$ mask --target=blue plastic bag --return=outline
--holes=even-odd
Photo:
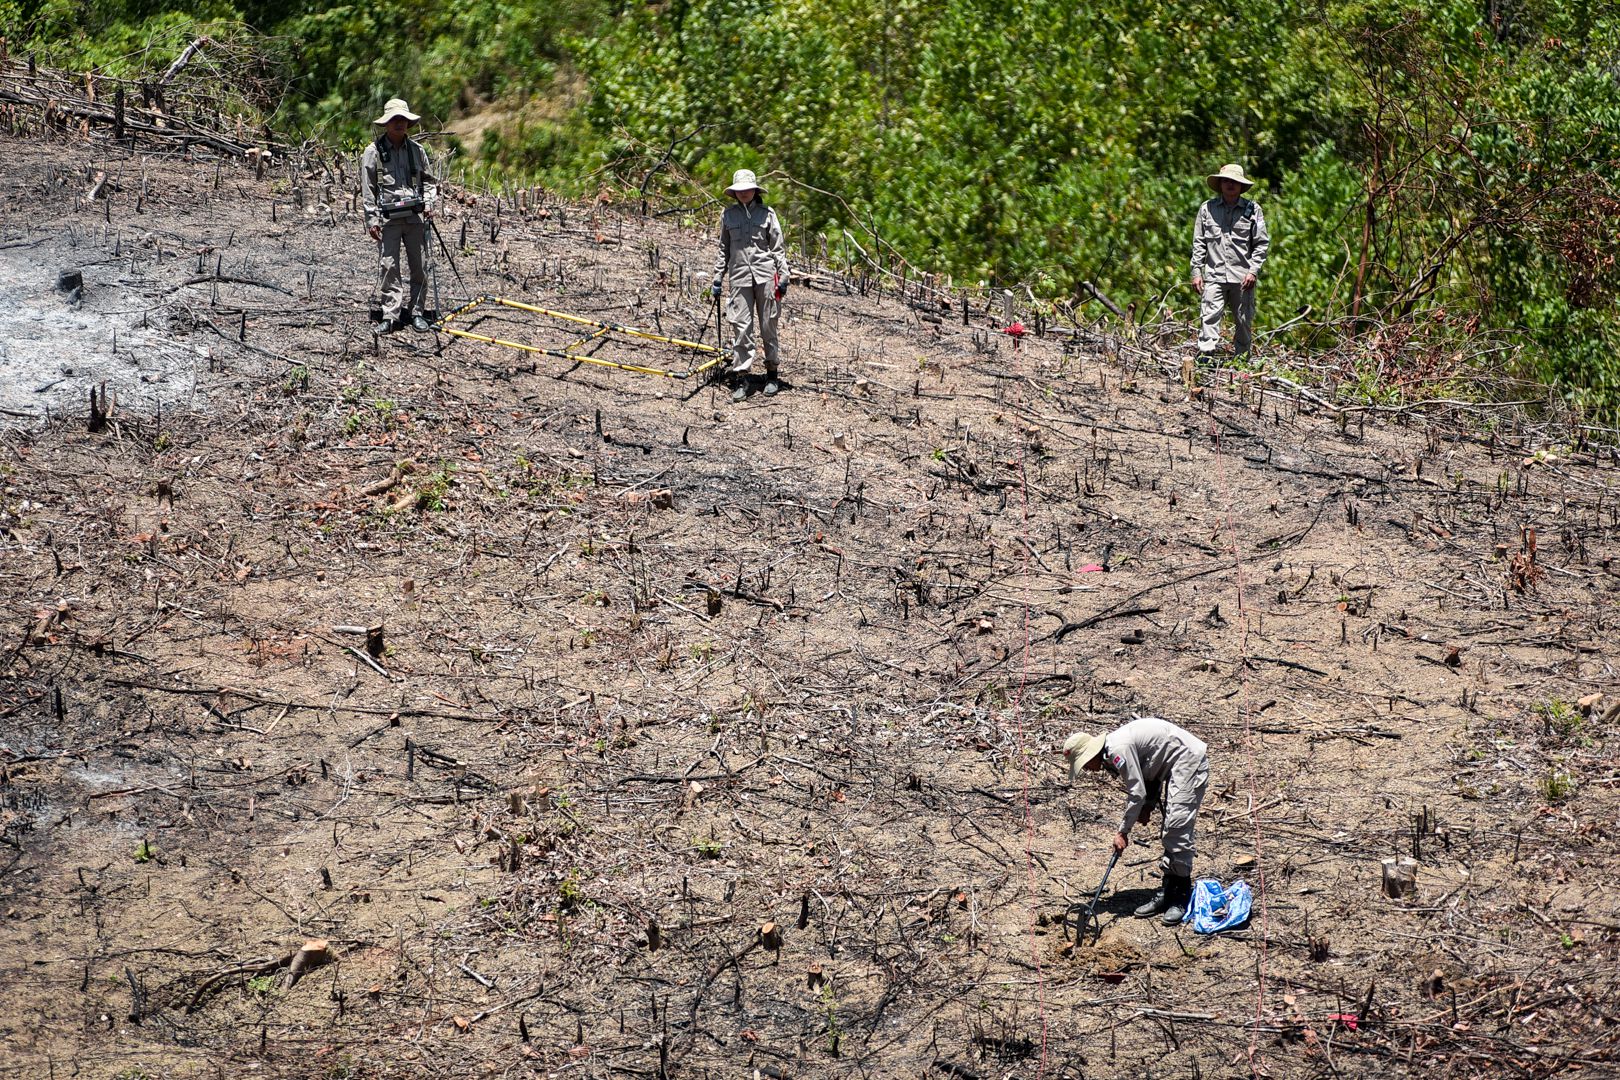
[[[1191,903],[1184,920],[1192,922],[1194,930],[1199,933],[1210,934],[1241,927],[1249,920],[1252,904],[1252,892],[1247,882],[1238,881],[1225,888],[1216,880],[1203,879],[1196,882]]]

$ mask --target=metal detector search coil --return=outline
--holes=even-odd
[[[683,380],[712,370],[721,364],[725,352],[716,346],[663,335],[639,328],[590,319],[486,294],[445,314],[434,327],[455,337],[566,360],[640,374]],[[592,328],[593,332],[571,343],[564,349],[548,348],[451,327],[452,320],[465,317],[485,303]],[[619,334],[644,341],[671,345],[696,354],[693,365],[684,371],[610,360],[576,350],[601,342],[611,334]]]

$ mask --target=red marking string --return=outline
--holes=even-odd
[[[1037,995],[1041,1029],[1039,1070],[1036,1077],[1044,1077],[1047,1065],[1048,1021],[1046,1009],[1044,968],[1037,934],[1038,896],[1033,851],[1035,832],[1029,794],[1031,779],[1030,756],[1026,753],[1022,710],[1030,666],[1031,650],[1031,611],[1028,579],[1031,553],[1028,496],[1025,469],[1025,439],[1020,431],[1018,465],[1021,516],[1023,597],[1022,627],[1023,639],[1020,678],[1013,705],[1017,749],[1021,763],[1022,801],[1024,815],[1026,869],[1031,900],[1028,928],[1031,955],[1037,977]],[[1014,336],[1015,350],[1019,339]],[[1022,332],[1021,323],[1014,325]]]
[[[1239,706],[1248,774],[1250,810],[1254,826],[1255,862],[1255,893],[1260,925],[1255,1022],[1247,1052],[1251,1075],[1259,1076],[1259,1068],[1256,1062],[1259,1029],[1264,1017],[1268,931],[1264,864],[1258,792],[1259,788],[1250,703],[1249,656],[1249,617],[1244,594],[1245,583],[1243,562],[1239,553],[1232,501],[1226,473],[1226,463],[1219,429],[1212,422],[1210,430],[1213,439],[1217,479],[1225,509],[1225,523],[1234,564],[1233,576],[1237,594],[1238,617],[1241,621],[1239,674],[1240,680]]]

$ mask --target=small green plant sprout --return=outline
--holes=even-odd
[[[149,838],[143,838],[135,850],[133,856],[135,863],[147,863],[157,859],[158,851]]]
[[[1578,709],[1562,699],[1552,699],[1535,706],[1535,712],[1541,718],[1544,734],[1566,737],[1574,735],[1582,727],[1582,717]]]
[[[1569,797],[1574,791],[1576,786],[1573,777],[1567,772],[1559,768],[1555,767],[1549,769],[1538,781],[1538,790],[1544,801],[1549,804],[1558,803]]]
[[[714,836],[694,838],[692,845],[694,851],[700,858],[713,860],[718,859],[723,852],[723,846]]]
[[[839,1055],[839,1046],[841,1034],[837,1012],[837,1002],[832,987],[830,983],[823,983],[821,990],[822,1005],[825,1013],[828,1047],[830,1054],[835,1057]]]
[[[578,909],[584,898],[577,870],[570,870],[569,875],[558,884],[558,910],[564,913],[570,913]]]
[[[276,977],[269,975],[260,975],[249,978],[245,984],[249,991],[263,995],[268,995],[274,988],[276,984]]]
[[[453,466],[442,462],[439,467],[427,476],[426,481],[418,490],[415,506],[417,510],[424,512],[441,512],[448,509],[448,495],[454,472]]]

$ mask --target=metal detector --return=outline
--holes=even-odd
[[[437,274],[437,260],[434,254],[432,237],[424,237],[427,241],[425,244],[428,275],[431,281],[433,296],[433,307],[431,311],[424,311],[424,316],[429,324],[436,329],[439,323],[441,312],[439,286]],[[433,224],[429,221],[424,223],[431,229]],[[435,230],[432,235],[437,235]]]
[[[1083,914],[1077,922],[1074,941],[1077,946],[1083,943],[1087,933],[1092,927],[1096,927],[1096,934],[1100,939],[1101,927],[1096,915],[1096,907],[1105,888],[1108,879],[1121,854],[1119,850],[1114,850],[1104,874]],[[1077,903],[1070,906],[1064,913],[1064,935],[1067,940],[1069,915],[1078,911],[1081,905]]]
[[[429,220],[426,224],[431,232],[433,240],[437,241],[439,248],[443,253],[450,266],[464,297],[472,297],[473,295],[468,289],[454,259],[437,228],[435,221]],[[431,251],[432,242],[428,245]],[[439,300],[436,294],[435,301]]]
[[[381,293],[383,269],[381,260],[382,256],[382,242],[380,234],[376,241],[376,251],[374,262],[376,272],[373,278],[373,286],[368,306],[368,316],[371,323],[380,324],[383,320],[383,309]]]

